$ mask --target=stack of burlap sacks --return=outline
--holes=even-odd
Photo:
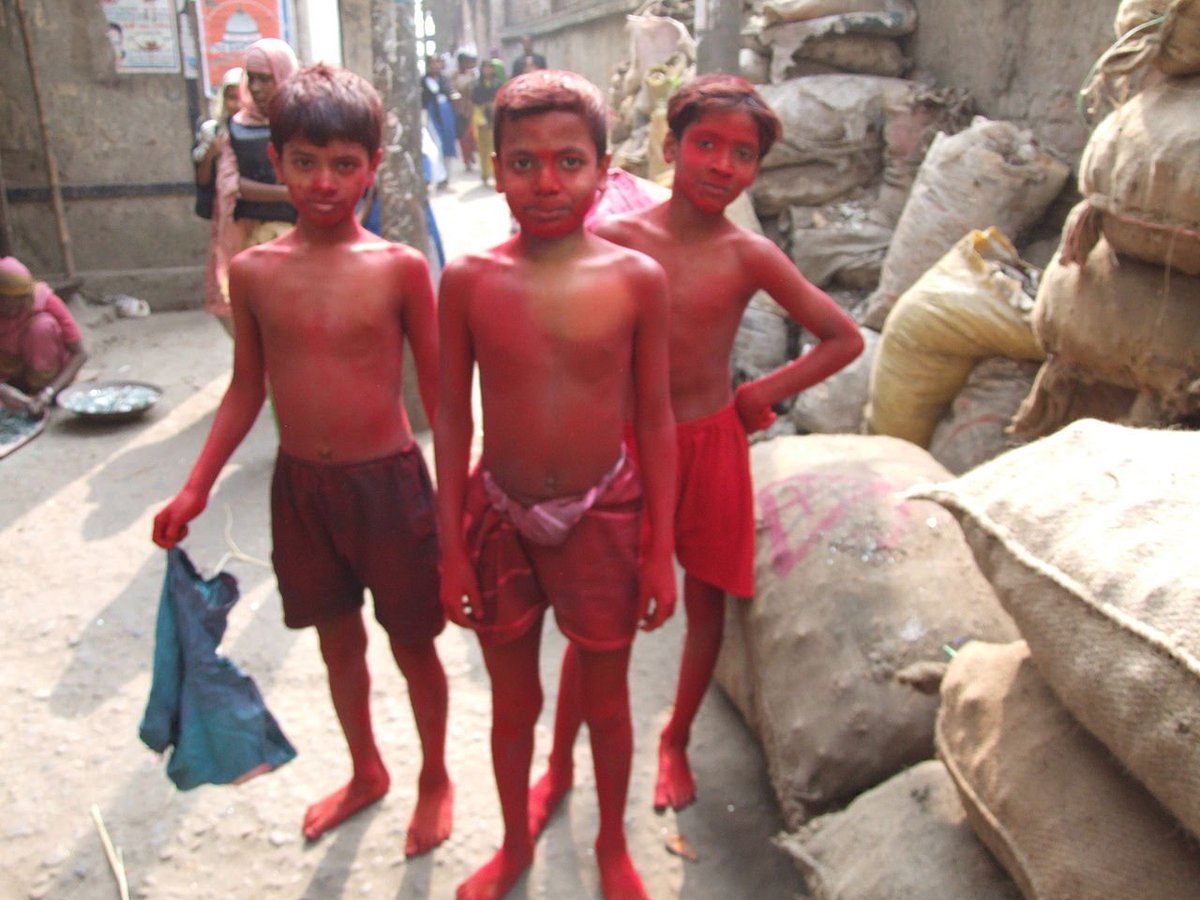
[[[1043,436],[1084,415],[1134,425],[1158,426],[1193,421],[1200,411],[1200,4],[1194,0],[1125,0],[1119,8],[1114,29],[1123,39],[1100,60],[1098,80],[1108,86],[1098,93],[1118,104],[1093,131],[1080,163],[1079,190],[1083,198],[1066,223],[1060,249],[1043,276],[1033,315],[1034,330],[1049,356],[1013,426],[1024,437]],[[1131,94],[1129,84],[1136,73],[1140,89]]]
[[[899,39],[917,28],[915,8],[906,0],[767,0],[746,25],[742,73],[754,77],[756,60],[763,95],[784,121],[784,137],[765,159],[751,195],[758,218],[811,282],[828,291],[859,319],[867,351],[847,369],[794,399],[769,436],[791,433],[879,433],[901,437],[931,449],[937,460],[957,474],[1021,442],[1004,429],[1031,386],[1044,354],[1033,335],[1030,318],[1037,273],[1018,258],[1012,244],[1041,220],[1069,177],[1069,167],[1040,148],[1028,132],[1010,123],[972,116],[972,102],[962,91],[903,78],[910,66],[899,52]],[[807,338],[768,297],[755,297],[750,304],[734,352],[734,380],[751,379],[805,351]],[[884,325],[897,305],[891,333]],[[926,271],[941,268],[918,286]]]
[[[730,598],[718,681],[761,741],[788,829],[780,838],[817,898],[1197,898],[1200,893],[1200,672],[1200,564],[1188,548],[1200,481],[1194,465],[1200,434],[1149,430],[1086,420],[985,463],[957,479],[912,443],[884,436],[816,435],[781,437],[752,447],[759,525],[756,597],[750,602]]]

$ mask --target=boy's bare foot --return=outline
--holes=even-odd
[[[696,790],[685,747],[677,745],[665,736],[660,737],[659,758],[659,765],[654,797],[654,809],[661,813],[668,807],[678,811],[693,803],[696,797]]]
[[[304,816],[303,832],[307,840],[314,840],[326,831],[335,827],[352,815],[382,798],[390,788],[390,779],[386,771],[381,768],[369,776],[356,776],[343,787],[308,807]]]
[[[428,852],[448,838],[452,830],[454,789],[448,778],[443,778],[438,784],[431,786],[420,785],[418,799],[408,826],[405,849],[406,856],[411,857]]]
[[[530,792],[528,802],[530,834],[535,840],[544,829],[555,810],[572,787],[573,773],[568,770],[564,773],[551,766],[543,776],[535,783]]]
[[[597,861],[600,872],[602,893],[605,900],[649,900],[649,896],[639,875],[626,850],[606,851],[596,846]]]
[[[493,858],[459,886],[456,892],[456,900],[501,900],[515,884],[532,862],[533,854],[531,846],[527,851],[519,853],[511,853],[502,848]]]

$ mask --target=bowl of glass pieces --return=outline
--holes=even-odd
[[[84,419],[106,422],[120,422],[138,418],[158,402],[162,393],[160,388],[151,384],[133,381],[98,381],[72,385],[59,392],[56,397],[56,404]]]

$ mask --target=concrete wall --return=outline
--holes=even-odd
[[[1030,127],[1043,144],[1075,164],[1090,132],[1075,108],[1075,97],[1094,61],[1114,41],[1113,24],[1119,0],[915,0],[919,15],[917,33],[910,39],[909,49],[918,67],[934,76],[936,83],[968,90],[987,117],[1018,122]]]
[[[25,7],[34,46],[34,60],[50,136],[64,194],[66,219],[76,270],[90,293],[134,293],[158,308],[195,306],[200,302],[202,269],[208,240],[208,223],[194,216],[190,154],[192,138],[187,86],[182,74],[117,74],[100,3],[65,0],[26,0]],[[14,4],[7,0],[0,7],[0,156],[7,189],[14,251],[41,277],[52,279],[65,272],[51,203],[30,78]]]
[[[66,218],[77,270],[90,293],[133,293],[160,309],[199,306],[209,224],[193,215],[187,85],[181,73],[157,75],[116,74],[98,0],[25,0],[35,43],[35,61],[66,202]],[[1052,152],[1075,164],[1090,132],[1075,110],[1074,96],[1094,60],[1111,41],[1116,0],[915,0],[921,18],[907,47],[919,68],[940,84],[968,89],[985,115],[1025,123]],[[14,250],[43,278],[63,273],[30,83],[12,0],[0,0],[0,170],[7,185]],[[605,90],[616,67],[629,56],[624,17],[640,4],[621,0],[474,0],[475,19],[489,25],[507,63],[518,53],[520,35],[529,31],[550,65],[577,70]],[[369,75],[370,0],[342,0],[346,65]]]

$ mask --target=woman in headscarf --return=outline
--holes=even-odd
[[[217,240],[216,267],[219,296],[206,298],[206,306],[232,334],[228,296],[228,264],[233,255],[246,248],[271,240],[287,231],[296,222],[296,211],[289,201],[286,188],[278,183],[266,149],[270,141],[269,106],[280,86],[300,65],[289,44],[279,39],[267,38],[254,42],[246,52],[240,89],[240,108],[229,121],[229,141],[218,158],[215,213]]]

